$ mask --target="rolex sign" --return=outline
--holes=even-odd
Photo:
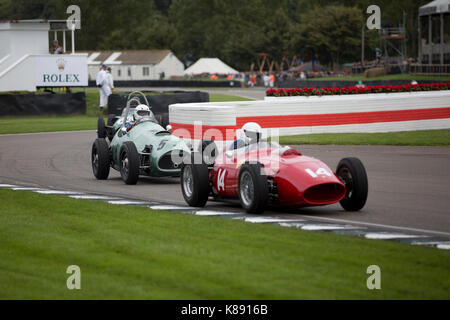
[[[87,55],[82,54],[78,55],[66,55],[56,54],[54,55],[40,55],[34,56],[35,74],[35,78],[36,86],[41,87],[56,87],[79,86],[88,86],[88,76]]]

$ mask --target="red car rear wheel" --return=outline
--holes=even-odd
[[[267,177],[262,170],[264,170],[262,164],[247,164],[242,165],[239,174],[238,192],[240,201],[243,208],[249,213],[254,213],[258,214],[263,212],[267,203],[269,194]]]

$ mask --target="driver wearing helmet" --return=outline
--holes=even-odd
[[[231,146],[231,150],[240,148],[244,146],[252,144],[257,143],[261,140],[262,136],[262,129],[258,123],[252,122],[248,122],[240,129],[242,138],[235,140]]]
[[[128,132],[129,131],[136,125],[144,121],[151,120],[152,120],[152,114],[149,107],[148,106],[144,104],[139,104],[135,109],[133,113],[133,121],[131,122],[126,122],[125,126]]]

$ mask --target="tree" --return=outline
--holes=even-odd
[[[181,60],[192,62],[201,57],[218,57],[237,69],[248,70],[251,63],[255,62],[257,53],[266,52],[279,61],[284,53],[299,54],[303,60],[317,59],[324,64],[336,64],[360,60],[361,27],[367,18],[366,9],[374,1],[370,0],[171,0],[139,0],[103,1],[81,0],[0,0],[0,19],[67,19],[66,8],[73,3],[81,7],[81,30],[76,33],[76,50],[153,49],[172,49]],[[382,22],[398,27],[403,21],[403,10],[407,13],[408,52],[412,57],[417,55],[417,24],[418,8],[431,0],[378,0],[377,5],[381,7]],[[377,31],[366,32],[366,58],[373,58],[375,47],[379,46]]]
[[[347,7],[339,5],[333,5],[324,7],[316,7],[300,15],[300,22],[295,27],[299,29],[297,35],[290,43],[296,51],[301,52],[302,56],[307,59],[316,59],[325,64],[330,62],[333,66],[346,61],[359,60],[358,55],[360,51],[361,41],[361,31],[363,20],[361,12],[357,7]],[[295,34],[293,29],[290,34]]]

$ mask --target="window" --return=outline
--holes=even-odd
[[[121,77],[121,70],[119,69],[118,68],[117,73],[118,77]]]
[[[131,77],[131,69],[132,68],[128,67],[127,72],[129,77]]]
[[[143,67],[143,76],[149,76],[149,67]]]

